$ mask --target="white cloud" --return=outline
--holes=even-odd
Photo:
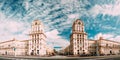
[[[70,14],[72,15],[68,15],[68,18],[79,18],[79,14]]]
[[[0,13],[0,34],[1,32],[0,36],[1,36],[0,40],[2,41],[9,40],[14,38],[22,40],[20,39],[28,39],[26,34],[28,34],[27,31],[28,33],[28,28],[30,27],[26,27],[26,23],[19,21],[15,19],[9,18],[7,18],[4,14]]]
[[[90,14],[94,16],[99,15],[97,14],[101,14],[100,13],[105,15],[106,14],[115,16],[120,15],[120,9],[119,11],[120,7],[120,3],[117,3],[113,4],[106,4],[100,5],[96,5],[92,8],[89,10]],[[117,1],[116,0],[116,2],[117,2]]]
[[[102,29],[108,29],[111,30],[109,29],[114,30],[118,30],[116,29],[118,28],[114,27],[108,25],[104,25],[106,26],[102,26]]]
[[[63,4],[70,3],[76,0],[61,0],[62,5]]]
[[[24,4],[26,9],[27,11],[29,7],[29,4],[27,0],[26,0]]]
[[[69,41],[68,41],[64,39],[60,36],[58,34],[60,33],[56,30],[58,29],[55,29],[49,32],[47,32],[45,33],[47,37],[47,42],[50,43],[50,44],[52,47],[59,46],[64,48],[69,45]]]
[[[114,41],[120,42],[120,35],[117,35],[117,36],[113,34],[107,34],[99,33],[93,38],[96,40],[100,38],[101,37],[104,39],[106,39]]]
[[[101,37],[105,38],[103,39],[108,39],[115,36],[111,35],[113,34],[105,34],[99,33],[94,37],[96,40],[99,39]]]

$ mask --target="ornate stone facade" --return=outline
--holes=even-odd
[[[101,37],[100,37],[98,41],[97,39],[98,44],[97,45],[98,49],[98,53],[101,55],[105,55],[116,54],[120,54],[120,42],[113,41],[104,39]]]
[[[17,56],[20,55],[27,55],[28,51],[27,53],[28,49],[28,40],[24,40],[22,41],[14,39],[10,40],[3,42],[0,43],[0,55],[12,55],[16,56],[17,54]]]
[[[43,30],[44,27],[42,23],[38,20],[34,20],[32,24],[32,28],[30,34],[29,35],[31,39],[30,38],[29,45],[30,43],[29,48],[29,55],[46,55],[46,35],[44,33],[44,28]]]
[[[66,49],[65,47],[64,52],[68,52],[69,54],[76,55],[105,55],[116,54],[120,54],[120,42],[117,42],[109,40],[104,39],[100,37],[100,39],[96,40],[91,40],[87,39],[87,35],[84,30],[84,26],[83,22],[79,19],[78,19],[74,21],[72,27],[72,33],[70,37],[70,44]]]
[[[84,25],[82,21],[78,19],[73,23],[72,28],[72,33],[70,39],[70,48],[71,54],[78,55],[87,53],[88,48],[87,47],[88,43],[87,42],[87,35],[84,30]]]
[[[48,45],[46,43],[46,35],[44,33],[44,28],[43,30],[44,27],[42,23],[43,22],[41,22],[38,20],[34,20],[32,23],[31,30],[29,34],[30,38],[31,39],[25,40],[17,40],[15,39],[2,42],[0,42],[0,55],[12,55],[17,56],[15,55],[19,56],[17,55],[23,55],[21,56],[26,55],[34,55],[41,56],[52,55],[53,52],[54,54],[53,48],[48,47]]]

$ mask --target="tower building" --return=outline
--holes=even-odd
[[[71,54],[75,55],[79,55],[86,54],[88,49],[87,36],[87,35],[84,30],[84,26],[83,22],[79,19],[77,19],[77,20],[73,22],[72,29],[72,33],[70,37],[70,48]]]
[[[44,33],[44,28],[43,30],[44,27],[42,23],[41,24],[40,20],[34,20],[32,23],[31,29],[32,27],[30,34],[29,33],[30,38],[29,45],[30,43],[29,48],[29,55],[46,55],[46,35]]]

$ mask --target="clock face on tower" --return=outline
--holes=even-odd
[[[78,22],[79,25],[82,23]]]
[[[37,25],[37,22],[34,24]]]

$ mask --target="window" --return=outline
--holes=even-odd
[[[79,50],[77,50],[77,54],[79,54]]]
[[[82,47],[80,47],[80,50],[82,50]]]
[[[34,24],[37,25],[37,22]]]
[[[36,35],[39,36],[39,34]]]
[[[108,47],[108,44],[106,44],[106,47]]]
[[[77,34],[77,38],[79,38],[79,34]]]
[[[31,55],[34,55],[34,50],[32,50]]]
[[[76,47],[75,48],[76,50]]]
[[[39,50],[37,50],[37,54],[39,54]]]
[[[10,47],[10,45],[7,46]]]

